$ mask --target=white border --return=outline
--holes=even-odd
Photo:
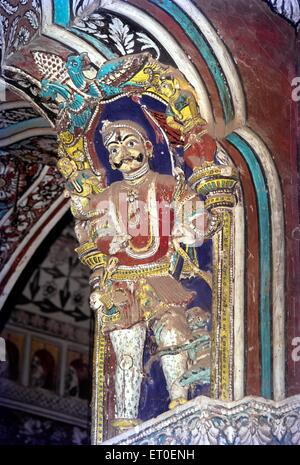
[[[266,176],[269,193],[271,216],[272,246],[272,303],[273,311],[272,315],[273,335],[272,348],[273,346],[273,394],[275,402],[285,399],[285,294],[284,290],[285,276],[285,251],[283,195],[277,171],[271,155],[266,146],[250,128],[244,128],[234,131],[240,136],[253,148],[256,153],[263,168],[264,175]]]
[[[228,83],[233,101],[235,116],[234,123],[230,122],[231,126],[233,124],[238,127],[244,125],[246,121],[246,115],[245,98],[240,79],[237,72],[236,66],[231,56],[225,46],[223,42],[202,12],[189,0],[173,0],[173,2],[180,6],[191,19],[199,28],[209,43],[220,65]]]

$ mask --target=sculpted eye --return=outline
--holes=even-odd
[[[118,151],[119,150],[115,147],[110,150],[110,151],[112,154],[116,154]]]
[[[136,142],[132,140],[130,141],[129,141],[127,145],[130,147],[134,147],[136,143],[134,143]]]

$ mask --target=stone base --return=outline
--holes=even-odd
[[[268,400],[258,397],[247,397],[239,401],[231,402],[223,402],[202,396],[192,400],[173,411],[167,412],[154,419],[148,421],[104,443],[113,445],[280,445],[300,445],[300,394],[278,402]]]

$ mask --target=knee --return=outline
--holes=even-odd
[[[176,314],[172,313],[164,315],[160,320],[156,322],[154,328],[154,332],[157,344],[161,348],[180,345],[188,342],[190,335],[190,330],[187,324],[186,318],[181,314]]]
[[[134,360],[131,354],[121,354],[118,361],[118,366],[119,364],[120,369],[124,371],[129,370],[134,366]]]

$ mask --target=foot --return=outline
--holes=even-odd
[[[168,407],[169,407],[169,410],[173,410],[174,409],[179,405],[185,405],[183,404],[187,403],[187,399],[186,399],[182,397],[175,399],[171,401]]]
[[[122,431],[133,428],[141,423],[141,420],[137,419],[130,419],[122,418],[118,418],[113,421],[112,424],[113,427],[118,429]]]

